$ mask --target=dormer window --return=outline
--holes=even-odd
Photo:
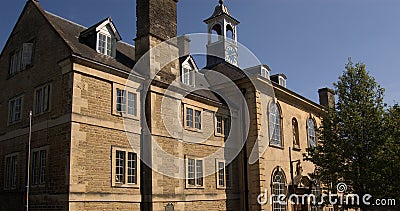
[[[114,44],[112,40],[111,36],[104,34],[100,32],[99,34],[98,32],[98,46],[97,51],[102,54],[109,56],[112,56],[112,49],[114,45]]]
[[[284,86],[282,87],[286,87],[286,79],[284,77],[280,76],[279,77],[279,85]]]
[[[181,66],[182,66],[181,73],[181,82],[186,85],[190,86],[194,86],[195,84],[195,71],[197,71],[197,67],[192,57],[190,56],[188,56],[184,61]]]
[[[182,82],[187,85],[192,86],[193,84],[193,76],[191,68],[187,66],[184,66],[182,69]]]
[[[261,68],[261,74],[260,75],[265,78],[269,79],[270,75],[269,76],[269,71],[265,68]]]
[[[252,75],[258,75],[269,80],[270,80],[270,70],[268,66],[264,64],[260,65],[258,65],[251,67],[245,69],[245,71]]]
[[[275,82],[276,83],[277,83],[281,86],[286,88],[287,83],[286,80],[287,82],[287,77],[283,74],[278,74],[270,76],[271,80]]]
[[[110,18],[106,18],[106,19],[85,30],[80,33],[79,40],[83,43],[87,45],[97,51],[97,53],[112,57],[116,57],[116,46],[117,42],[121,40],[121,37],[118,32],[115,26]]]

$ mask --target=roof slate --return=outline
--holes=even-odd
[[[87,27],[82,26],[65,19],[46,11],[43,12],[45,16],[55,29],[65,41],[68,45],[74,54],[95,61],[130,73],[135,64],[134,60],[135,56],[135,47],[126,43],[122,42],[117,42],[117,52],[115,58],[100,54],[96,50],[85,44],[79,41],[79,36],[81,32],[87,30]]]

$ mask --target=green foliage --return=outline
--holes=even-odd
[[[400,196],[400,161],[399,157],[400,147],[399,143],[400,131],[400,107],[397,105],[386,111],[383,101],[384,91],[375,80],[366,70],[365,64],[361,63],[353,64],[350,59],[345,70],[334,85],[337,102],[334,108],[329,109],[323,119],[319,134],[319,142],[316,148],[308,149],[308,153],[304,155],[305,160],[313,162],[316,166],[316,172],[320,177],[322,182],[334,191],[338,182],[343,181],[348,185],[348,190],[361,196],[368,193],[378,198],[394,198]]]
[[[380,169],[374,173],[373,178],[375,182],[379,184],[372,194],[378,198],[395,198],[400,202],[400,106],[396,104],[392,108],[391,106],[385,114],[385,120],[384,124],[386,141],[379,149],[375,157],[374,166]]]

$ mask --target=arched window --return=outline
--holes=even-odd
[[[298,123],[296,118],[293,118],[292,121],[292,125],[293,141],[293,148],[298,148],[296,149],[300,148],[299,135]]]
[[[215,24],[212,28],[211,30],[212,38],[211,37],[212,42],[215,42],[221,39],[222,33],[222,28],[220,24]]]
[[[280,201],[283,199],[282,195],[285,195],[286,191],[286,187],[285,182],[286,181],[284,173],[280,168],[281,167],[277,167],[274,171],[272,177],[272,189],[271,193],[273,194],[272,201],[273,211],[286,211],[286,206],[285,201]]]
[[[313,119],[311,118],[310,117],[307,121],[307,129],[308,139],[309,147],[312,148],[316,147],[316,136],[315,123]]]
[[[269,119],[270,139],[270,144],[273,145],[281,147],[283,146],[282,142],[281,131],[281,120],[280,111],[278,106],[275,102],[271,102],[269,109]]]
[[[232,31],[234,31],[231,25],[227,25],[227,27],[226,31],[227,29],[226,34],[227,38],[232,39],[230,40],[234,40],[234,32]]]

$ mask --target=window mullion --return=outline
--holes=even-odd
[[[128,168],[129,156],[129,152],[127,151],[125,151],[125,159],[124,170],[123,174],[124,172],[124,179],[125,177],[124,184],[128,184],[129,180],[128,175]]]

